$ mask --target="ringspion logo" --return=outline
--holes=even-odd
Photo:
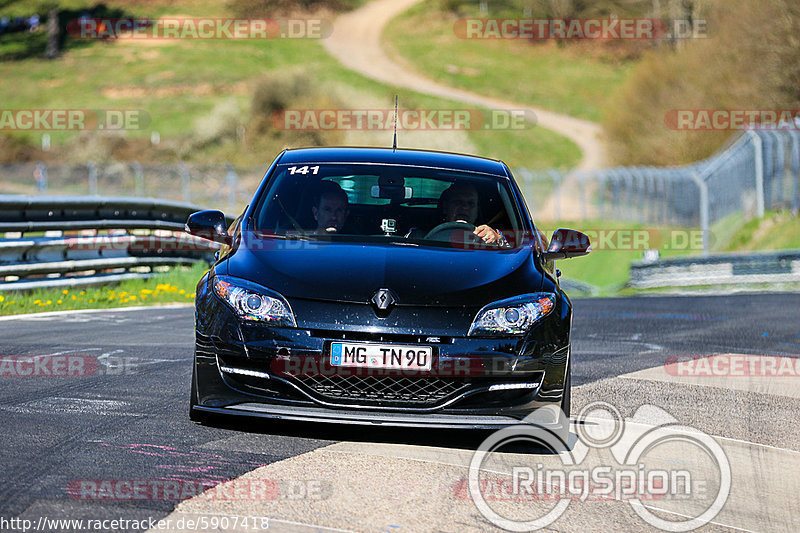
[[[559,520],[573,502],[598,501],[626,502],[645,523],[665,531],[690,531],[707,524],[716,517],[728,500],[732,483],[731,465],[724,450],[714,438],[692,427],[682,425],[661,407],[641,405],[630,419],[623,418],[619,410],[607,402],[595,401],[584,407],[576,418],[574,429],[578,437],[571,446],[537,421],[553,415],[547,411],[534,412],[521,423],[494,432],[482,442],[471,459],[468,477],[449,487],[456,499],[471,499],[482,516],[497,527],[511,531],[532,531],[548,527]],[[671,519],[653,511],[655,502],[670,502]],[[512,453],[520,446],[551,451],[543,455]],[[685,461],[671,460],[684,457],[692,458]]]

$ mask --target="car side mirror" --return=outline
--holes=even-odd
[[[554,232],[548,248],[542,255],[544,261],[550,261],[560,259],[564,259],[586,255],[591,252],[591,244],[588,236],[578,231],[567,229],[559,229]]]
[[[193,213],[189,216],[185,225],[184,230],[188,233],[194,236],[215,242],[230,245],[232,240],[230,235],[227,232],[227,226],[225,216],[221,211],[215,210],[205,210]]]

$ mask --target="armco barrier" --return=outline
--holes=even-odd
[[[800,250],[782,250],[779,251],[718,254],[713,256],[703,257],[685,257],[664,259],[654,262],[640,261],[631,265],[629,286],[636,288],[679,287],[705,285],[742,285],[764,283],[800,283]]]
[[[6,236],[0,240],[0,291],[96,284],[151,276],[158,267],[193,264],[201,261],[210,262],[218,245],[184,234],[183,229],[188,215],[203,208],[188,204],[155,199],[86,197],[55,197],[0,195],[0,232]]]

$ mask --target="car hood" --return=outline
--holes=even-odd
[[[480,306],[506,297],[539,290],[543,279],[535,265],[531,248],[525,247],[509,250],[465,250],[392,244],[362,244],[264,239],[236,249],[227,261],[227,274],[246,279],[276,291],[289,298],[368,303],[378,289],[390,289],[396,297],[398,305]]]

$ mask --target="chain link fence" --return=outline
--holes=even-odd
[[[618,167],[590,171],[517,168],[514,172],[534,217],[540,221],[596,219],[633,222],[643,224],[701,227],[704,234],[704,252],[708,252],[709,227],[731,217],[745,220],[762,216],[767,209],[800,209],[800,130],[750,131],[734,136],[726,146],[710,158],[690,165],[670,167]],[[226,163],[213,165],[141,163],[131,162],[68,164],[19,163],[0,165],[0,194],[54,194],[152,197],[186,202],[219,209],[235,215],[245,206],[262,178],[266,167],[238,168]]]
[[[195,204],[223,210],[228,213],[239,213],[248,202],[263,176],[267,166],[249,168],[235,167],[231,164],[199,165],[184,163],[171,164],[128,162],[115,162],[99,164],[90,161],[80,164],[8,163],[0,165],[0,194],[22,194],[128,196],[157,198]]]
[[[644,224],[701,227],[704,235],[704,252],[708,253],[710,227],[731,217],[743,220],[764,216],[765,209],[789,209],[796,214],[800,208],[800,130],[754,130],[734,136],[725,147],[708,159],[688,165],[671,167],[653,167],[639,166],[610,168],[593,171],[570,171],[517,169],[516,174],[534,214],[541,220],[584,220],[588,218],[605,220],[628,221]]]

